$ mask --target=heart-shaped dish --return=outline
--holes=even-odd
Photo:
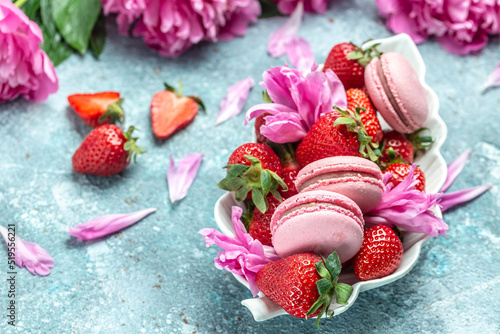
[[[367,46],[379,43],[378,49],[383,52],[397,52],[405,56],[417,73],[426,93],[429,109],[429,114],[423,126],[429,129],[434,141],[433,146],[423,155],[417,157],[415,161],[424,172],[426,177],[426,190],[429,194],[438,192],[444,183],[447,175],[447,166],[439,151],[447,136],[447,129],[445,124],[438,114],[439,104],[437,95],[425,82],[425,64],[416,46],[409,36],[405,34],[400,34],[389,38],[373,40],[363,46]],[[405,232],[404,237],[404,253],[398,269],[391,275],[378,279],[367,281],[359,281],[352,271],[342,272],[339,277],[339,281],[353,286],[353,292],[346,305],[335,304],[331,306],[331,310],[337,315],[347,310],[356,300],[360,292],[379,287],[394,282],[408,273],[416,263],[420,254],[421,247],[428,238],[425,234]],[[231,217],[231,209],[233,205],[243,207],[243,203],[237,202],[234,197],[233,193],[228,193],[219,198],[215,205],[214,212],[216,222],[221,232],[230,236],[234,236],[234,232]],[[247,299],[242,302],[252,313],[256,321],[263,321],[286,313],[282,308],[260,293],[258,298]],[[248,283],[242,276],[234,275],[236,279],[248,288]],[[439,208],[433,208],[434,213],[439,217],[443,216]],[[381,118],[382,128],[390,128]]]

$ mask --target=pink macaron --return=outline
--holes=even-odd
[[[375,208],[382,199],[384,191],[383,175],[377,164],[365,158],[349,156],[337,156],[318,160],[304,167],[298,174],[295,182],[297,191],[301,192],[317,190],[324,190],[339,193],[353,200],[359,207],[363,213],[365,213]]]
[[[284,257],[304,252],[312,252],[326,257],[334,251],[338,253],[341,262],[345,262],[354,256],[359,250],[363,241],[363,233],[364,221],[360,208],[351,200],[341,194],[319,190],[300,193],[287,199],[280,204],[273,215],[270,225],[274,249],[279,256]]]
[[[377,109],[388,124],[395,130],[401,133],[412,133],[421,128],[427,117],[428,111],[428,106],[425,91],[414,69],[405,57],[398,53],[392,52],[382,54],[379,59],[373,59],[368,65],[365,70],[365,84],[370,98]]]

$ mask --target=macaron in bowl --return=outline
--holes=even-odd
[[[350,156],[337,156],[335,157],[325,158],[314,162],[301,169],[296,178],[296,187],[297,191],[302,192],[317,190],[322,190],[335,192],[343,195],[354,201],[359,207],[363,213],[365,213],[375,208],[382,199],[384,191],[383,175],[377,164],[365,158]]]
[[[379,59],[375,58],[368,64],[365,70],[365,83],[369,96],[376,108],[388,124],[395,130],[401,133],[412,133],[421,128],[425,121],[428,115],[428,104],[425,91],[419,79],[417,74],[407,59],[399,53],[393,52],[382,53]]]
[[[361,211],[354,201],[340,194],[328,191],[317,190],[300,193],[285,200],[277,208],[271,220],[270,226],[274,249],[279,256],[283,258],[297,253],[312,252],[326,257],[334,251],[338,253],[341,262],[347,261],[357,253],[362,245],[364,221]]]

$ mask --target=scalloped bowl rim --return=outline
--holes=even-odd
[[[429,107],[429,114],[423,127],[428,127],[435,140],[430,150],[416,159],[426,176],[426,192],[434,193],[438,192],[444,183],[447,175],[447,165],[440,153],[440,149],[446,139],[447,131],[446,125],[438,114],[439,104],[437,95],[427,84],[424,79],[425,75],[425,64],[416,46],[409,36],[405,34],[400,34],[388,38],[375,40],[365,44],[367,46],[379,43],[378,49],[384,52],[396,51],[400,53],[407,58],[416,71],[426,93]],[[337,315],[346,311],[355,302],[360,291],[365,291],[391,283],[399,279],[408,273],[416,263],[419,257],[422,245],[430,238],[424,234],[414,233],[405,233],[403,258],[399,267],[393,274],[382,278],[368,281],[358,281],[353,274],[340,275],[340,281],[352,281],[353,291],[347,305],[334,304],[331,308]],[[234,236],[234,232],[231,220],[231,206],[236,205],[243,206],[236,201],[233,193],[226,193],[218,199],[213,210],[216,222],[221,232],[227,235]],[[263,321],[279,315],[287,314],[286,312],[260,293],[258,298],[242,300],[242,304],[251,311],[256,321]],[[247,281],[242,276],[234,275],[237,280],[249,289]],[[433,210],[437,216],[442,217],[441,211],[436,206]],[[387,124],[381,119],[382,127],[387,128]]]

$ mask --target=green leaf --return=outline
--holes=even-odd
[[[280,193],[275,189],[271,189],[270,191],[273,196],[274,197],[281,203],[283,201]]]
[[[248,169],[249,169],[249,166],[241,164],[235,164],[233,165],[229,165],[229,167],[226,178],[234,178],[238,176],[243,172]]]
[[[175,88],[167,83],[165,82],[164,81],[165,90],[175,93],[177,93]]]
[[[331,281],[325,278],[324,278],[322,279],[321,279],[316,282],[316,285],[318,289],[319,294],[323,294],[329,290],[333,288]]]
[[[253,164],[261,163],[259,159],[254,157],[251,155],[245,155],[243,156],[247,159]]]
[[[315,302],[308,311],[306,315],[306,319],[308,317],[318,310],[326,301],[326,295],[321,295]]]
[[[265,213],[267,210],[267,204],[264,195],[263,195],[261,190],[257,188],[253,188],[252,191],[252,199],[257,208],[263,213]]]
[[[90,47],[92,52],[96,58],[99,58],[104,48],[105,44],[106,36],[105,17],[102,11],[101,12],[93,29],[90,40]]]
[[[37,22],[35,23],[40,23],[39,17],[40,11],[40,0],[28,0],[21,8],[22,10],[30,20]]]
[[[320,261],[314,264],[318,273],[321,277],[326,279],[331,280],[332,278],[330,272],[326,268],[323,262]]]
[[[262,10],[261,9],[261,14],[259,18],[268,18],[276,16],[280,16],[282,15],[278,9],[276,3],[272,1],[268,0],[259,0]]]
[[[285,192],[286,190],[287,192],[288,188],[286,184],[282,179],[281,177],[280,177],[274,172],[270,170],[268,170],[274,180],[278,182],[278,184],[282,187]]]
[[[273,103],[273,100],[272,100],[267,92],[267,91],[264,90],[262,93],[262,98],[264,102],[269,103]]]
[[[246,184],[242,184],[244,185],[235,192],[235,197],[237,201],[243,201],[245,200],[247,196],[249,191],[251,190],[251,186],[250,186]]]
[[[231,179],[225,178],[218,183],[218,187],[224,190],[231,191],[236,191],[245,184],[244,180],[240,178],[235,178]]]
[[[340,117],[336,119],[334,123],[334,126],[343,125],[341,124],[348,125],[355,125],[355,121],[352,119],[345,117]]]
[[[66,44],[58,32],[55,24],[52,18],[51,11],[51,0],[40,0],[41,29],[43,34],[44,42],[41,46],[51,60],[54,66],[57,66],[73,54],[73,50]]]
[[[352,51],[345,57],[348,59],[352,59],[354,60],[363,58],[364,56],[363,52],[359,51]]]
[[[261,175],[261,183],[264,196],[265,194],[266,196],[269,192],[272,184],[272,182],[271,176],[268,170],[262,170]]]
[[[52,16],[60,34],[69,45],[84,55],[88,47],[91,34],[100,12],[101,12],[101,0],[52,0]]]
[[[347,284],[343,283],[336,283],[335,286],[335,290],[337,295],[336,302],[339,304],[346,305],[348,304],[348,300],[351,295],[353,291],[353,287]]]
[[[336,251],[331,254],[328,257],[325,262],[325,265],[328,270],[333,278],[335,278],[340,274],[341,270],[341,264],[340,260]]]

